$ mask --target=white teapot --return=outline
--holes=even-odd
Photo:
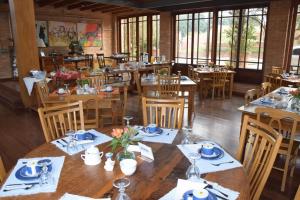
[[[85,152],[85,154],[82,154],[81,157],[84,161],[85,164],[88,165],[96,165],[100,163],[101,161],[102,155],[103,157],[103,152],[99,152],[99,149],[97,147],[93,146],[89,147]]]

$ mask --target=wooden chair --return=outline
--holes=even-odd
[[[112,103],[112,123],[115,125],[120,124],[124,125],[124,122],[123,117],[125,116],[127,108],[128,92],[128,86],[126,85],[123,87],[121,87],[119,88],[120,92],[120,100],[114,101]]]
[[[300,184],[299,186],[297,192],[295,196],[294,200],[300,200]]]
[[[43,81],[36,82],[36,86],[39,98],[41,103],[42,103],[43,107],[47,107],[45,106],[49,105],[47,101],[47,100],[49,96],[49,88],[47,84],[46,80],[41,80]]]
[[[104,86],[106,82],[106,78],[104,74],[100,74],[102,75],[93,76],[88,78],[89,80],[90,86],[96,88],[100,88]]]
[[[282,67],[272,66],[272,74],[280,75],[283,74],[283,68]]]
[[[271,86],[271,91],[272,91],[282,86],[282,80],[281,76],[275,75],[276,76],[270,75],[266,76],[265,77],[267,82],[270,82]]]
[[[188,77],[193,80],[195,79],[194,67],[192,65],[188,65]]]
[[[182,126],[184,107],[184,100],[183,98],[173,99],[165,99],[149,98],[144,97],[142,98],[143,116],[143,120],[144,126],[146,126],[151,123],[157,124],[159,127],[166,128],[176,128],[180,129]]]
[[[44,134],[46,142],[49,142],[57,138],[64,136],[67,131],[72,130],[76,131],[81,129],[84,130],[84,123],[83,108],[82,101],[81,101],[73,103],[69,103],[62,105],[55,106],[43,108],[39,108],[38,110],[39,116]]]
[[[263,96],[271,92],[271,90],[272,86],[270,82],[263,82],[261,85],[262,96]]]
[[[225,99],[225,89],[226,79],[227,73],[225,72],[214,72],[212,76],[212,82],[211,86],[212,88],[212,99],[214,99],[215,93],[217,91],[222,91],[222,99]]]
[[[157,89],[159,97],[178,97],[180,88],[180,80],[181,78],[180,73],[179,75],[175,75],[171,76],[164,75],[162,76],[158,75],[158,82]]]
[[[171,65],[169,64],[163,64],[165,65],[160,65],[154,66],[154,73],[156,76],[161,75],[171,75]]]
[[[260,90],[258,89],[252,89],[248,90],[245,94],[244,98],[245,100],[245,105],[249,105],[250,102],[260,97]]]
[[[6,173],[3,162],[1,156],[0,159],[0,182],[1,184],[4,180]]]
[[[85,66],[91,69],[93,69],[93,56],[94,58],[93,54],[85,54]]]
[[[104,68],[105,66],[105,61],[104,54],[96,54],[99,67],[100,68]]]
[[[256,112],[258,120],[263,122],[276,129],[278,132],[283,134],[283,138],[278,154],[285,156],[285,162],[283,167],[273,167],[273,168],[283,172],[281,187],[281,191],[284,192],[286,180],[290,168],[290,176],[293,177],[294,169],[295,169],[299,146],[299,142],[295,140],[297,125],[300,121],[300,116],[296,113],[292,113],[278,109],[259,107],[254,110]]]
[[[134,71],[134,80],[136,84],[138,94],[139,98],[139,102],[141,102],[142,96],[141,80],[140,73],[138,71]]]
[[[259,200],[261,194],[263,190],[270,173],[277,154],[282,140],[282,136],[275,130],[271,127],[263,123],[251,118],[247,115],[245,115],[242,126],[240,138],[239,148],[237,156],[237,159],[242,163],[246,173],[247,173],[250,183],[250,199],[255,200]]]

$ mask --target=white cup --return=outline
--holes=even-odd
[[[58,90],[58,94],[64,94],[65,92],[66,91],[62,88],[59,88]]]
[[[103,152],[99,152],[99,149],[97,147],[93,146],[92,146],[86,150],[84,155],[83,153],[81,156],[81,158],[85,161],[83,162],[87,165],[96,165],[100,163],[101,161],[102,155],[103,157]]]
[[[27,176],[36,176],[38,172],[37,173],[37,169],[39,166],[37,164],[37,160],[29,160],[28,162],[27,160],[25,172]]]
[[[136,171],[137,165],[137,161],[133,159],[122,159],[124,160],[120,161],[120,166],[122,173],[123,173],[127,176],[131,176]]]

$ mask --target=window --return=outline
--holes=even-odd
[[[130,53],[130,60],[139,60],[139,54],[148,52],[152,56],[159,56],[159,30],[160,32],[159,23],[160,18],[159,15],[153,15],[148,16],[144,16],[131,17],[127,18],[123,18],[119,20],[120,29],[119,46],[119,51],[125,53]],[[150,36],[148,33],[149,26],[152,30],[152,34]]]
[[[291,71],[297,71],[298,73],[298,69],[300,65],[300,5],[299,5],[297,10],[297,14],[295,26],[295,31],[294,35],[293,46],[291,58]]]
[[[196,65],[201,64],[208,64],[209,61],[215,61],[217,65],[228,65],[244,69],[262,70],[263,65],[264,45],[266,31],[267,15],[267,7],[256,7],[258,8],[253,8],[229,10],[222,10],[214,12],[204,12],[177,14],[175,20],[175,63],[192,64]]]
[[[160,50],[159,46],[160,40],[160,15],[153,15],[152,18],[152,56],[158,57],[160,54]]]

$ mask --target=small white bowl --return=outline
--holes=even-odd
[[[124,160],[120,161],[120,167],[122,172],[127,176],[131,176],[136,171],[137,165],[137,161],[133,159],[122,159]]]

